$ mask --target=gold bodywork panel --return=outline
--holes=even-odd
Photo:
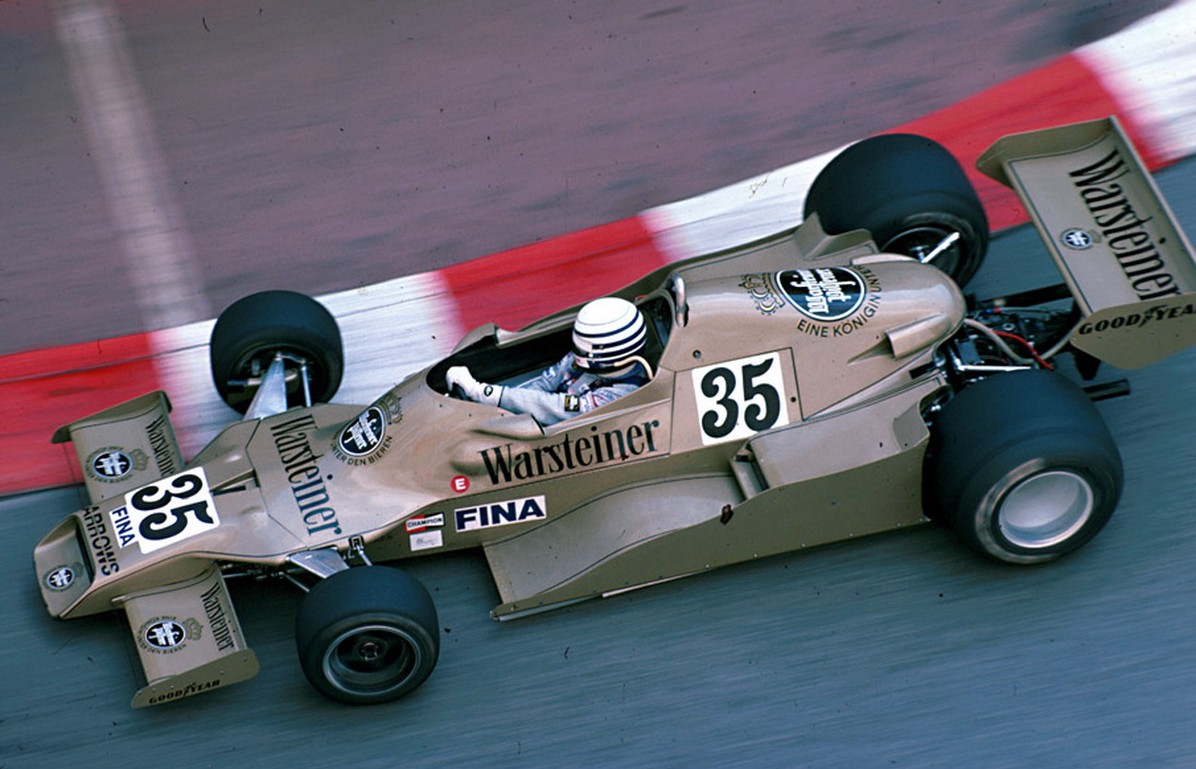
[[[599,496],[537,528],[485,546],[485,552],[503,602],[492,614],[501,619],[588,597],[652,584],[723,565],[920,523],[921,517],[921,461],[929,434],[921,416],[921,403],[943,387],[941,381],[926,379],[887,398],[831,416],[757,434],[737,456],[729,458],[719,474],[652,478]],[[744,472],[734,465],[751,465]]]

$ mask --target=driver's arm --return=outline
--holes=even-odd
[[[560,361],[541,372],[537,377],[517,385],[518,389],[554,393],[561,389],[564,382],[566,373],[571,365],[571,354],[566,354]]]
[[[525,388],[503,388],[497,406],[518,413],[530,414],[542,425],[551,425],[602,406],[636,390],[638,385],[617,383],[594,389],[579,395],[564,393],[547,392]]]

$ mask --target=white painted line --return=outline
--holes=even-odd
[[[818,173],[842,148],[831,151],[690,199],[660,206],[643,212],[641,218],[668,259],[674,261],[739,246],[794,227],[801,222],[806,193]]]
[[[180,209],[172,195],[150,117],[110,0],[66,0],[55,4],[57,31],[67,58],[72,86],[80,107],[113,226],[121,245],[126,266],[145,325],[151,329],[175,327],[211,316]]]
[[[455,303],[440,272],[427,272],[319,298],[337,317],[341,329],[347,358],[344,380],[336,401],[348,403],[370,403],[407,376],[448,354],[468,329],[462,328],[456,318]]]

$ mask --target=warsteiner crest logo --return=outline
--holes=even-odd
[[[1095,242],[1091,234],[1083,229],[1077,228],[1070,228],[1062,233],[1060,237],[1060,241],[1069,248],[1076,250],[1086,250],[1092,247]]]
[[[391,394],[387,394],[365,410],[342,428],[334,443],[333,452],[338,459],[349,464],[358,465],[372,464],[377,458],[381,457],[393,442],[393,436],[387,436],[387,428],[402,421],[401,399]]]
[[[337,448],[346,455],[353,457],[363,457],[371,453],[381,445],[385,436],[386,422],[385,416],[380,408],[376,406],[370,406],[355,419],[347,424],[342,430],[338,437]]]
[[[82,566],[76,563],[74,564],[59,566],[49,571],[44,577],[44,581],[48,589],[54,592],[61,592],[69,589],[74,582],[77,574],[82,572]]]
[[[864,277],[852,269],[841,267],[823,267],[814,269],[785,270],[776,274],[776,282],[784,296],[801,314],[814,321],[833,322],[849,317],[863,306],[867,291]]]
[[[145,470],[148,465],[149,456],[139,448],[128,451],[116,446],[109,446],[98,449],[91,454],[83,464],[88,476],[95,480],[107,483],[116,483],[128,477],[135,471]]]
[[[171,653],[184,647],[189,639],[199,640],[202,630],[201,622],[193,618],[188,618],[181,621],[173,617],[154,617],[142,625],[138,632],[138,642],[145,650],[156,653]]]

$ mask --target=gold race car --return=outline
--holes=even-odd
[[[453,397],[445,372],[464,365],[485,381],[515,387],[568,351],[576,307],[512,332],[487,325],[468,334],[452,353],[363,407],[330,403],[341,377],[343,354],[337,323],[319,303],[298,293],[268,292],[243,298],[221,314],[211,335],[211,363],[216,389],[243,416],[188,462],[180,455],[164,393],[154,392],[62,427],[53,440],[74,442],[92,504],[64,518],[35,547],[38,586],[51,616],[67,619],[120,608],[128,619],[147,680],[132,705],[158,704],[248,679],[259,667],[236,618],[228,584],[246,576],[280,575],[305,590],[295,623],[298,658],[306,676],[324,695],[350,703],[380,702],[406,695],[425,681],[438,660],[440,631],[429,591],[400,568],[375,564],[480,546],[498,587],[493,617],[506,619],[667,581],[733,563],[935,520],[984,556],[1025,565],[1057,558],[1092,539],[1112,515],[1123,485],[1120,453],[1091,400],[1121,392],[1117,383],[1092,385],[1100,360],[1121,368],[1141,367],[1191,345],[1196,336],[1196,268],[1190,247],[1130,142],[1112,118],[1006,137],[981,156],[980,169],[1018,191],[1063,277],[1064,283],[991,300],[966,299],[961,288],[981,264],[989,236],[984,212],[964,172],[941,145],[914,135],[882,135],[850,146],[811,185],[802,226],[763,241],[662,268],[616,293],[637,306],[646,322],[645,384],[617,401],[550,426],[493,405]],[[1075,361],[1073,377],[1051,370],[1064,354]]]

